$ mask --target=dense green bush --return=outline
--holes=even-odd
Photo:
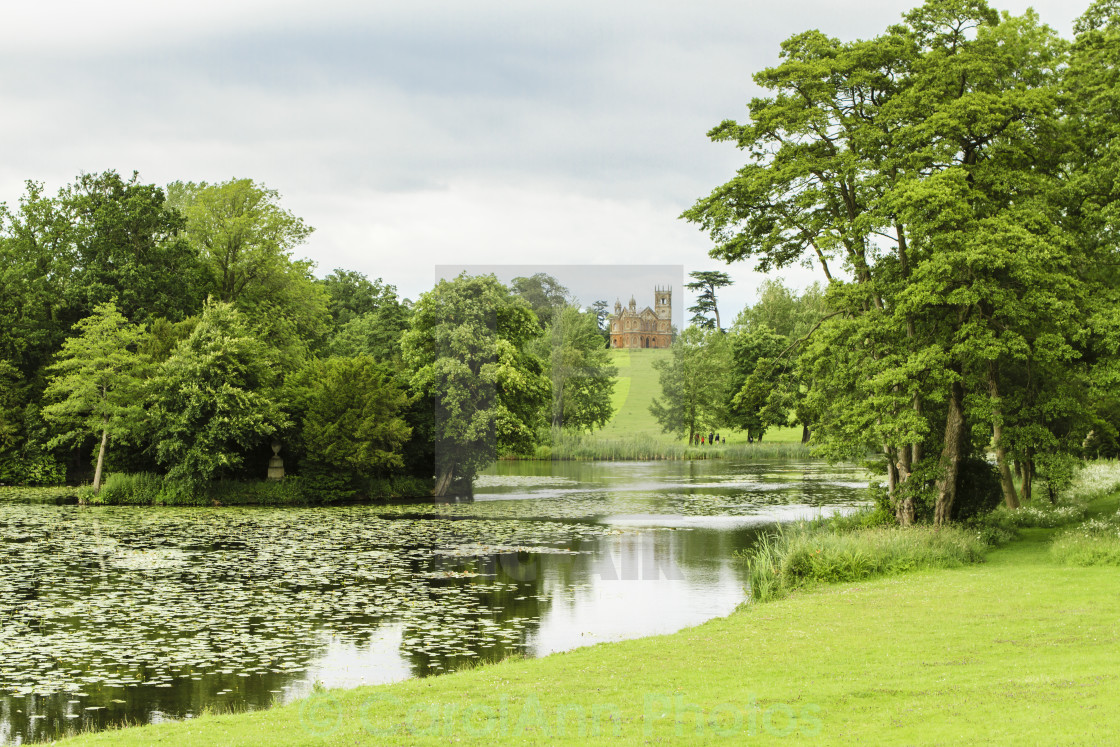
[[[364,491],[367,498],[380,500],[402,498],[419,498],[431,496],[434,488],[434,480],[404,475],[400,475],[387,478],[369,480]]]
[[[202,502],[206,504],[219,505],[301,505],[309,502],[303,490],[304,481],[292,475],[281,480],[251,480],[247,481],[227,480],[212,482],[207,488]]]
[[[0,484],[7,485],[36,486],[55,486],[62,485],[65,481],[65,470],[58,460],[48,454],[42,454],[34,456],[25,456],[13,452],[8,458],[0,459]]]
[[[152,505],[160,502],[160,497],[164,490],[164,480],[162,476],[151,473],[109,473],[99,492],[87,494],[88,503],[112,505]]]

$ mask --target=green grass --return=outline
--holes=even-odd
[[[611,420],[597,435],[607,438],[621,438],[642,435],[673,441],[672,437],[663,436],[660,427],[649,411],[649,406],[660,393],[660,385],[657,371],[653,366],[655,361],[669,359],[671,351],[664,349],[610,350],[612,364],[618,368],[618,377],[612,401],[615,413]]]
[[[863,580],[874,577],[896,575],[921,569],[950,568],[981,561],[988,545],[974,532],[962,527],[942,527],[922,526],[907,528],[892,526],[865,527],[839,532],[830,530],[828,526],[800,524],[767,535],[743,558],[748,563],[752,598],[763,602],[785,596],[793,591],[818,585]]]
[[[73,744],[477,744],[618,744],[645,743],[982,744],[1099,743],[1120,728],[1115,690],[1120,682],[1120,596],[1114,567],[1059,566],[1047,550],[1056,529],[1027,528],[1020,539],[988,553],[983,563],[821,587],[765,604],[748,605],[731,615],[671,635],[595,646],[533,660],[509,661],[428,679],[318,694],[290,706],[239,715],[219,715],[80,737]],[[1114,514],[1117,498],[1113,496],[1090,507],[1096,514]]]
[[[611,403],[615,412],[611,421],[601,430],[594,433],[593,437],[610,442],[627,442],[633,439],[651,439],[666,446],[677,444],[684,445],[684,440],[662,433],[660,426],[649,411],[649,406],[660,394],[660,384],[657,370],[653,366],[655,361],[669,359],[671,350],[661,349],[619,350],[611,349],[611,362],[619,371]],[[764,437],[764,443],[800,443],[802,434],[801,426],[787,428],[768,429]],[[721,429],[720,436],[730,445],[747,445],[747,433]]]
[[[808,458],[811,454],[810,447],[799,442],[784,442],[688,447],[685,443],[643,433],[624,437],[606,437],[599,434],[577,434],[562,431],[550,444],[537,447],[531,457],[515,457],[545,460],[594,460],[617,461],[650,460],[696,460],[729,458],[750,460],[772,458]]]

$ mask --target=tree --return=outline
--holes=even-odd
[[[182,235],[185,224],[183,216],[167,202],[163,189],[153,184],[142,184],[136,171],[127,182],[113,170],[96,175],[83,174],[60,193],[59,199],[73,222],[75,249],[74,275],[71,283],[72,301],[79,314],[85,314],[96,305],[112,299],[123,315],[132,322],[143,323],[157,317],[179,320],[196,311],[204,298],[202,286],[202,266],[198,253]]]
[[[313,278],[313,262],[293,258],[292,253],[313,231],[303,220],[280,206],[280,193],[247,179],[234,179],[220,184],[174,182],[167,187],[169,201],[183,212],[186,219],[185,236],[201,254],[208,279],[207,291],[218,300],[233,304],[245,315],[256,336],[279,351],[281,367],[287,372],[298,370],[311,349],[328,331],[330,297],[326,286]]]
[[[529,277],[515,277],[510,284],[513,292],[525,300],[536,316],[540,326],[543,330],[550,322],[555,311],[568,305],[569,295],[569,290],[555,278],[541,271]]]
[[[327,347],[331,355],[347,357],[368,354],[380,361],[400,361],[400,340],[408,326],[410,311],[398,298],[395,287],[378,280],[371,282],[359,274],[336,271],[323,282],[331,293],[331,309],[339,323],[329,339]]]
[[[84,315],[75,315],[70,304],[72,280],[76,263],[73,217],[59,201],[46,195],[42,184],[29,181],[16,209],[0,204],[0,339],[0,356],[9,361],[28,379],[38,375],[42,367],[48,363],[76,322]]]
[[[313,230],[300,219],[280,206],[278,193],[248,179],[234,179],[220,184],[172,182],[167,188],[169,199],[186,217],[186,236],[203,253],[214,295],[221,301],[234,304],[255,287],[271,285],[288,272],[292,251],[305,241]]]
[[[412,374],[413,390],[420,396],[433,396],[435,401],[436,497],[453,491],[468,495],[475,474],[495,459],[500,449],[532,445],[548,397],[549,383],[538,361],[525,348],[539,332],[537,320],[525,301],[512,295],[493,275],[473,277],[464,273],[452,280],[442,280],[415,303],[411,327],[402,340],[404,359]]]
[[[80,444],[89,436],[100,437],[93,483],[94,492],[99,491],[105,456],[110,438],[127,439],[134,436],[145,415],[141,407],[140,391],[143,362],[135,349],[143,334],[142,329],[129,324],[113,303],[109,302],[95,307],[91,315],[74,326],[75,335],[65,341],[55,363],[49,367],[50,376],[44,398],[53,403],[43,408],[43,416],[58,432],[51,442],[52,447],[66,443]]]
[[[575,306],[565,306],[555,311],[551,323],[540,338],[546,349],[542,357],[552,382],[552,403],[550,417],[552,427],[583,431],[603,427],[613,415],[611,400],[617,369],[610,364],[610,356],[593,313],[583,313]]]
[[[735,329],[729,336],[730,360],[727,410],[729,426],[745,431],[759,442],[769,427],[787,425],[791,404],[783,395],[787,390],[780,382],[781,377],[789,375],[791,360],[781,358],[790,346],[788,338],[778,335],[766,326],[758,326],[750,330]]]
[[[20,431],[21,410],[20,403],[21,398],[18,391],[18,370],[6,361],[0,359],[0,455],[3,455],[16,446]]]
[[[752,257],[763,272],[804,261],[817,263],[829,284],[826,300],[830,310],[801,341],[801,364],[809,385],[807,406],[819,419],[820,448],[834,456],[862,453],[871,446],[883,454],[888,486],[900,523],[913,521],[912,491],[895,491],[919,468],[937,474],[933,516],[939,524],[951,518],[962,466],[976,446],[974,425],[1005,420],[1004,391],[991,387],[990,363],[1006,368],[1024,345],[1036,352],[1050,334],[1058,334],[1060,355],[1070,360],[1068,310],[1080,291],[1067,283],[1071,245],[1054,240],[1052,227],[1059,215],[1047,205],[1058,170],[1053,81],[1062,62],[1062,44],[1032,15],[1002,17],[978,0],[930,0],[876,40],[842,43],[813,30],[783,42],[783,63],[756,75],[756,81],[775,95],[751,101],[751,123],[724,122],[710,133],[714,140],[731,140],[750,154],[750,164],[683,215],[708,230],[717,244],[712,254],[731,262]],[[1026,310],[1052,304],[1059,313],[1047,330],[1029,325]],[[1024,305],[1004,304],[1032,275],[1036,292]],[[1035,423],[1036,447],[1049,440],[1045,424]],[[840,262],[850,280],[831,271]]]
[[[395,383],[392,370],[367,355],[350,358],[335,357],[312,362],[300,376],[300,385],[306,390],[301,435],[307,459],[313,463],[355,476],[371,476],[404,466],[400,449],[412,433],[401,415],[407,403],[407,396]]]
[[[729,361],[727,343],[724,335],[718,332],[689,326],[673,341],[670,359],[654,361],[653,367],[659,371],[661,396],[653,400],[649,410],[665,432],[687,437],[690,444],[696,434],[725,424]]]
[[[704,328],[722,330],[717,302],[717,289],[731,285],[733,281],[726,273],[718,271],[694,271],[689,274],[695,281],[684,285],[687,289],[698,293],[697,304],[687,309],[693,313],[692,324]],[[709,314],[714,315],[714,319],[708,319]]]
[[[287,425],[287,420],[273,398],[272,388],[277,380],[276,352],[252,336],[241,314],[230,303],[208,300],[194,330],[157,369],[152,379],[149,412],[152,424],[150,437],[158,462],[168,468],[167,478],[176,489],[186,491],[199,489],[206,481],[233,471],[243,464],[245,453]]]
[[[363,273],[336,268],[332,273],[318,281],[327,291],[330,300],[329,309],[335,324],[341,326],[354,318],[374,311],[380,298],[388,291],[395,297],[395,288],[383,284],[380,278],[371,282]]]

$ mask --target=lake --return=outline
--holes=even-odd
[[[438,674],[481,660],[543,655],[601,642],[672,632],[730,612],[747,598],[745,570],[733,556],[772,524],[849,510],[860,504],[867,478],[862,469],[813,461],[499,462],[477,479],[474,502],[295,508],[151,508],[0,504],[0,743],[49,740],[73,730],[192,717],[203,710],[257,709],[303,697],[316,685],[349,687]]]

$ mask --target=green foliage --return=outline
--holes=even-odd
[[[7,452],[15,448],[21,428],[22,413],[18,371],[6,361],[0,359],[0,459]]]
[[[650,406],[650,411],[666,433],[673,433],[691,440],[693,435],[723,425],[726,421],[725,403],[727,398],[729,363],[729,352],[725,335],[715,330],[707,331],[690,326],[673,341],[671,359],[655,361],[654,366],[659,372],[661,395]]]
[[[693,325],[703,329],[722,330],[717,300],[717,292],[719,288],[730,286],[733,282],[728,274],[720,271],[694,271],[689,274],[695,280],[686,284],[685,288],[697,293],[697,304],[687,309],[694,314],[691,320]]]
[[[539,272],[529,277],[516,277],[511,281],[510,288],[513,293],[526,301],[536,317],[539,324],[543,330],[551,323],[555,312],[568,306],[570,293],[557,279],[543,272]]]
[[[394,286],[383,284],[378,280],[372,283],[356,273],[347,273],[337,270],[323,282],[329,292],[342,294],[339,299],[332,295],[331,305],[332,315],[336,315],[337,326],[328,343],[329,354],[344,357],[369,355],[382,362],[399,361],[401,357],[400,340],[408,326],[409,309],[398,300]],[[341,273],[347,280],[345,284],[337,278]]]
[[[55,363],[48,368],[49,378],[43,401],[52,403],[43,408],[42,415],[56,433],[49,446],[71,443],[78,445],[91,436],[100,441],[93,487],[97,491],[109,437],[124,442],[136,439],[144,419],[141,392],[145,361],[135,350],[143,335],[141,328],[129,324],[112,301],[95,307],[91,315],[74,326],[75,336],[65,341]]]
[[[71,186],[60,192],[59,200],[71,218],[76,248],[71,286],[77,295],[72,302],[81,315],[91,313],[95,307],[112,300],[129,321],[142,323],[158,316],[178,320],[197,309],[202,299],[202,268],[198,252],[182,237],[185,222],[181,214],[167,202],[163,189],[155,185],[140,183],[136,171],[127,183],[113,170],[97,175],[82,173]]]
[[[90,496],[87,501],[94,504],[115,505],[155,505],[161,503],[161,496],[164,490],[164,476],[148,473],[122,473],[116,472],[108,475],[100,491]]]
[[[206,274],[208,291],[219,300],[231,303],[243,313],[255,334],[280,352],[280,362],[286,372],[298,369],[311,347],[326,334],[330,317],[328,290],[312,276],[313,262],[293,258],[292,253],[313,231],[303,220],[281,207],[279,193],[247,179],[233,179],[219,184],[173,182],[168,187],[168,200],[182,211],[186,219],[185,236],[201,255]]]
[[[1062,564],[1080,566],[1120,566],[1120,515],[1115,514],[1106,518],[1093,519],[1059,533],[1053,540],[1050,547],[1050,554],[1053,559]]]
[[[712,255],[729,261],[752,260],[760,271],[814,263],[829,282],[825,300],[828,310],[799,339],[799,369],[784,389],[804,420],[812,420],[821,452],[833,458],[853,457],[870,450],[886,454],[891,490],[920,475],[918,461],[933,459],[934,520],[949,521],[962,481],[954,471],[973,445],[993,444],[1008,504],[1029,500],[1033,473],[1052,455],[1076,451],[1094,421],[1090,382],[1107,378],[1085,349],[1116,359],[1115,314],[1115,279],[1076,268],[1114,265],[1115,241],[1081,218],[1086,191],[1072,199],[1070,185],[1088,189],[1069,160],[1082,121],[1061,119],[1059,92],[1067,46],[1030,11],[1019,17],[998,14],[984,3],[930,1],[875,39],[843,42],[809,30],[783,42],[781,63],[754,76],[767,95],[750,101],[750,122],[723,122],[709,133],[715,141],[730,141],[747,153],[748,164],[683,215],[709,232],[716,245]],[[782,372],[756,378],[747,410],[759,411],[762,397]],[[770,303],[791,318],[789,297],[771,286]],[[1019,498],[1010,473],[1012,461],[1026,466]],[[1099,333],[1092,343],[1085,334],[1085,309],[1095,315]],[[1089,86],[1086,67],[1071,81]]]
[[[958,479],[957,496],[953,506],[953,520],[965,520],[988,513],[1000,505],[1001,499],[999,476],[992,464],[983,459],[969,458],[962,463]]]
[[[301,431],[301,440],[308,460],[345,474],[357,476],[372,476],[403,467],[401,448],[412,433],[401,416],[408,398],[396,385],[390,370],[369,356],[351,358],[332,358],[312,362],[301,372],[299,384],[303,387],[304,410]]]
[[[551,379],[552,389],[550,421],[552,429],[591,430],[603,427],[613,416],[612,397],[618,369],[611,365],[610,353],[606,347],[594,314],[582,312],[573,305],[555,308],[552,317],[539,341],[538,355]]]
[[[963,528],[953,527],[875,527],[839,532],[820,527],[798,526],[763,535],[753,549],[743,553],[750,578],[752,601],[767,601],[782,597],[792,591],[824,583],[839,583],[932,568],[949,568],[982,561],[986,544]]]
[[[216,481],[207,485],[202,498],[197,505],[270,505],[274,506],[293,505],[303,505],[316,502],[307,494],[305,481],[294,477],[286,477],[280,481],[264,480],[226,480]]]
[[[155,445],[156,458],[168,471],[168,479],[177,486],[172,491],[190,495],[208,480],[233,472],[243,463],[245,452],[271,436],[288,422],[271,396],[276,378],[276,353],[250,334],[241,315],[228,303],[210,301],[206,305],[195,329],[155,371],[152,382],[149,414],[152,426],[149,438]]]
[[[437,495],[445,495],[455,482],[457,491],[468,491],[473,477],[502,451],[524,450],[533,444],[550,387],[539,362],[526,348],[539,331],[535,316],[523,300],[515,297],[492,275],[473,277],[463,274],[451,281],[443,280],[416,302],[411,325],[402,342],[405,361],[412,373],[412,389],[421,395],[434,397],[436,416],[433,431],[436,453]]]
[[[27,456],[21,455],[18,451],[0,458],[0,484],[26,486],[53,486],[62,485],[65,480],[65,469],[52,454],[40,454]]]

